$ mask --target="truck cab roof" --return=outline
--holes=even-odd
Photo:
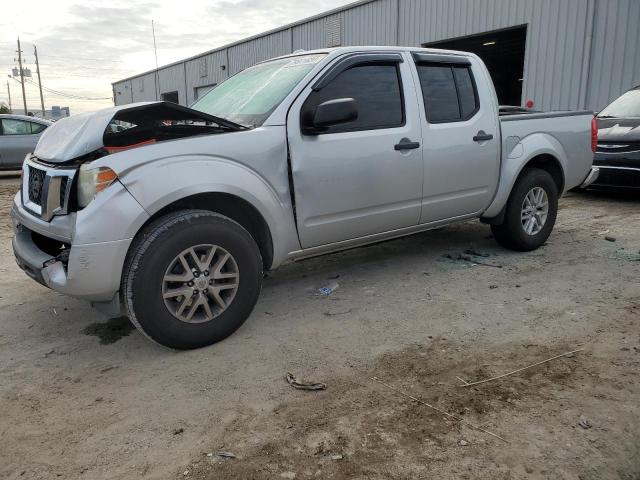
[[[476,57],[476,55],[470,52],[463,52],[455,50],[451,50],[431,48],[400,46],[347,46],[343,47],[337,47],[309,50],[298,50],[289,54],[275,58],[282,58],[293,57],[302,55],[317,54],[330,54],[334,56],[350,53],[373,52],[408,52],[442,54],[470,57]],[[259,63],[275,60],[273,58]]]

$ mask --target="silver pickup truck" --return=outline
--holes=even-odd
[[[11,214],[15,230],[13,246],[18,265],[32,278],[54,290],[89,301],[110,315],[125,313],[146,336],[163,345],[181,350],[209,345],[230,335],[248,318],[258,298],[264,272],[289,261],[368,244],[474,218],[490,224],[496,240],[505,247],[523,251],[535,249],[546,241],[555,223],[559,195],[567,190],[593,181],[598,173],[592,166],[594,131],[591,112],[532,113],[500,116],[497,98],[487,69],[477,56],[460,52],[402,47],[350,47],[293,54],[254,65],[230,78],[188,108],[164,102],[132,104],[63,119],[46,130],[33,153],[24,162],[22,190],[16,195]]]

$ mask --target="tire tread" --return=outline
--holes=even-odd
[[[492,225],[491,229],[495,239],[499,244],[506,248],[517,251],[530,251],[536,249],[546,241],[554,226],[557,213],[558,194],[556,184],[548,171],[539,168],[529,167],[522,171],[515,184],[509,197],[506,207],[506,211],[503,224],[497,225]],[[540,233],[527,238],[523,232],[520,217],[522,200],[532,186],[541,186],[540,183],[545,183],[548,188],[547,192],[549,207],[547,222]]]
[[[135,238],[131,245],[125,261],[120,290],[126,315],[138,330],[147,338],[158,345],[165,346],[149,335],[137,318],[134,309],[135,292],[133,290],[133,285],[140,266],[140,261],[151,246],[166,232],[176,225],[182,222],[187,222],[197,218],[206,217],[213,217],[234,224],[245,232],[247,236],[253,239],[250,234],[241,224],[230,218],[213,211],[205,210],[180,210],[160,217],[147,225]],[[260,269],[260,278],[262,278],[262,258],[256,245],[256,261]]]

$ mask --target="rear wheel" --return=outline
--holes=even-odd
[[[496,240],[502,245],[510,249],[521,251],[529,251],[538,248],[548,239],[556,220],[558,201],[558,193],[556,184],[551,176],[547,171],[536,168],[527,168],[519,177],[510,195],[506,208],[504,223],[500,225],[492,225],[492,231]]]
[[[147,336],[161,345],[178,349],[192,349],[212,344],[227,337],[242,325],[251,312],[258,298],[262,279],[262,261],[258,247],[249,233],[235,221],[213,212],[198,210],[190,210],[172,213],[153,222],[134,242],[127,260],[121,289],[128,314],[133,323]]]

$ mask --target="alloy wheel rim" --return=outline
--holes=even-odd
[[[525,233],[532,236],[538,234],[543,228],[547,220],[549,209],[549,201],[546,191],[540,187],[534,187],[528,192],[523,201],[521,211],[521,224]]]
[[[203,323],[214,319],[224,312],[233,301],[239,286],[239,271],[237,263],[232,255],[222,247],[211,244],[201,244],[186,249],[180,253],[169,263],[162,280],[162,294],[165,305],[171,314],[180,321],[191,323]]]

